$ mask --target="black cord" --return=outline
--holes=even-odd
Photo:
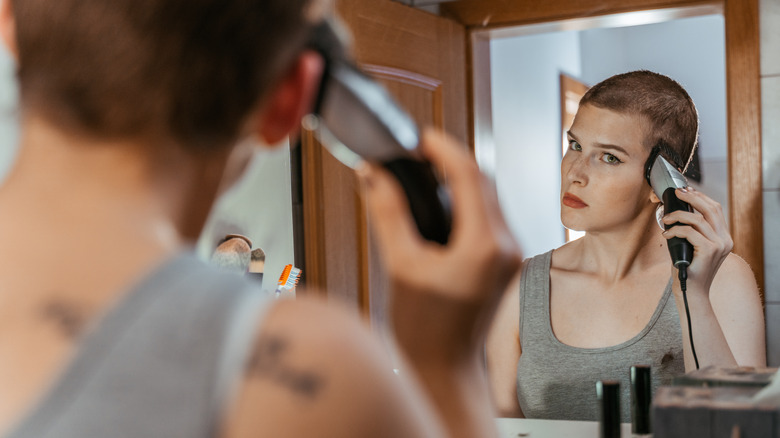
[[[683,265],[678,268],[678,276],[680,283],[681,290],[683,295],[686,316],[688,328],[689,338],[690,345],[696,368],[699,369],[699,365],[697,356],[695,351],[693,339],[692,330],[691,320],[687,297],[687,288],[686,284],[687,276],[687,266]]]

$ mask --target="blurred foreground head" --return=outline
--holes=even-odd
[[[304,47],[311,29],[326,3],[317,0],[10,0],[15,20],[15,44],[23,114],[33,113],[65,132],[98,140],[130,140],[150,145],[177,144],[198,153],[231,144],[243,135],[249,114],[263,103],[270,91]]]

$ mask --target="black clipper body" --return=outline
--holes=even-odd
[[[687,180],[682,173],[664,158],[660,153],[670,148],[664,143],[659,143],[652,151],[645,167],[645,176],[657,197],[662,201],[665,215],[675,211],[692,211],[690,205],[678,199],[674,191],[678,188],[684,188],[688,186]],[[668,247],[674,266],[678,268],[690,266],[693,256],[693,246],[685,239],[675,237],[667,240]],[[665,229],[668,229],[680,223],[665,224]]]

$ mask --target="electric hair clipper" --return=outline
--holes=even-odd
[[[675,189],[688,187],[687,180],[682,173],[664,158],[660,153],[665,153],[672,157],[677,156],[665,142],[660,142],[652,150],[645,167],[645,176],[657,197],[662,200],[665,215],[675,211],[692,211],[690,205],[678,199],[675,193]],[[668,247],[674,266],[678,268],[687,268],[693,260],[693,246],[685,239],[674,237],[667,240]],[[666,230],[681,223],[665,224]]]
[[[326,62],[319,94],[313,113],[304,120],[304,126],[313,131],[323,145],[338,159],[347,166],[354,167],[362,160],[378,163],[391,172],[400,183],[405,193],[413,217],[419,231],[425,239],[446,245],[450,233],[452,221],[449,196],[439,183],[429,162],[424,159],[419,151],[420,135],[416,125],[407,113],[400,108],[385,89],[351,62],[344,52],[344,45],[339,37],[337,24],[327,19],[315,31],[310,45],[322,54]]]

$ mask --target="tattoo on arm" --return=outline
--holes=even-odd
[[[82,332],[85,324],[86,318],[85,312],[76,305],[70,302],[55,299],[44,304],[40,310],[41,317],[51,323],[57,326],[57,329],[65,336],[70,339],[76,339]]]
[[[247,365],[247,374],[255,378],[268,379],[300,395],[313,400],[322,389],[325,383],[323,377],[313,372],[293,368],[285,362],[285,354],[289,346],[289,340],[277,335],[263,335],[257,342],[252,352]]]

